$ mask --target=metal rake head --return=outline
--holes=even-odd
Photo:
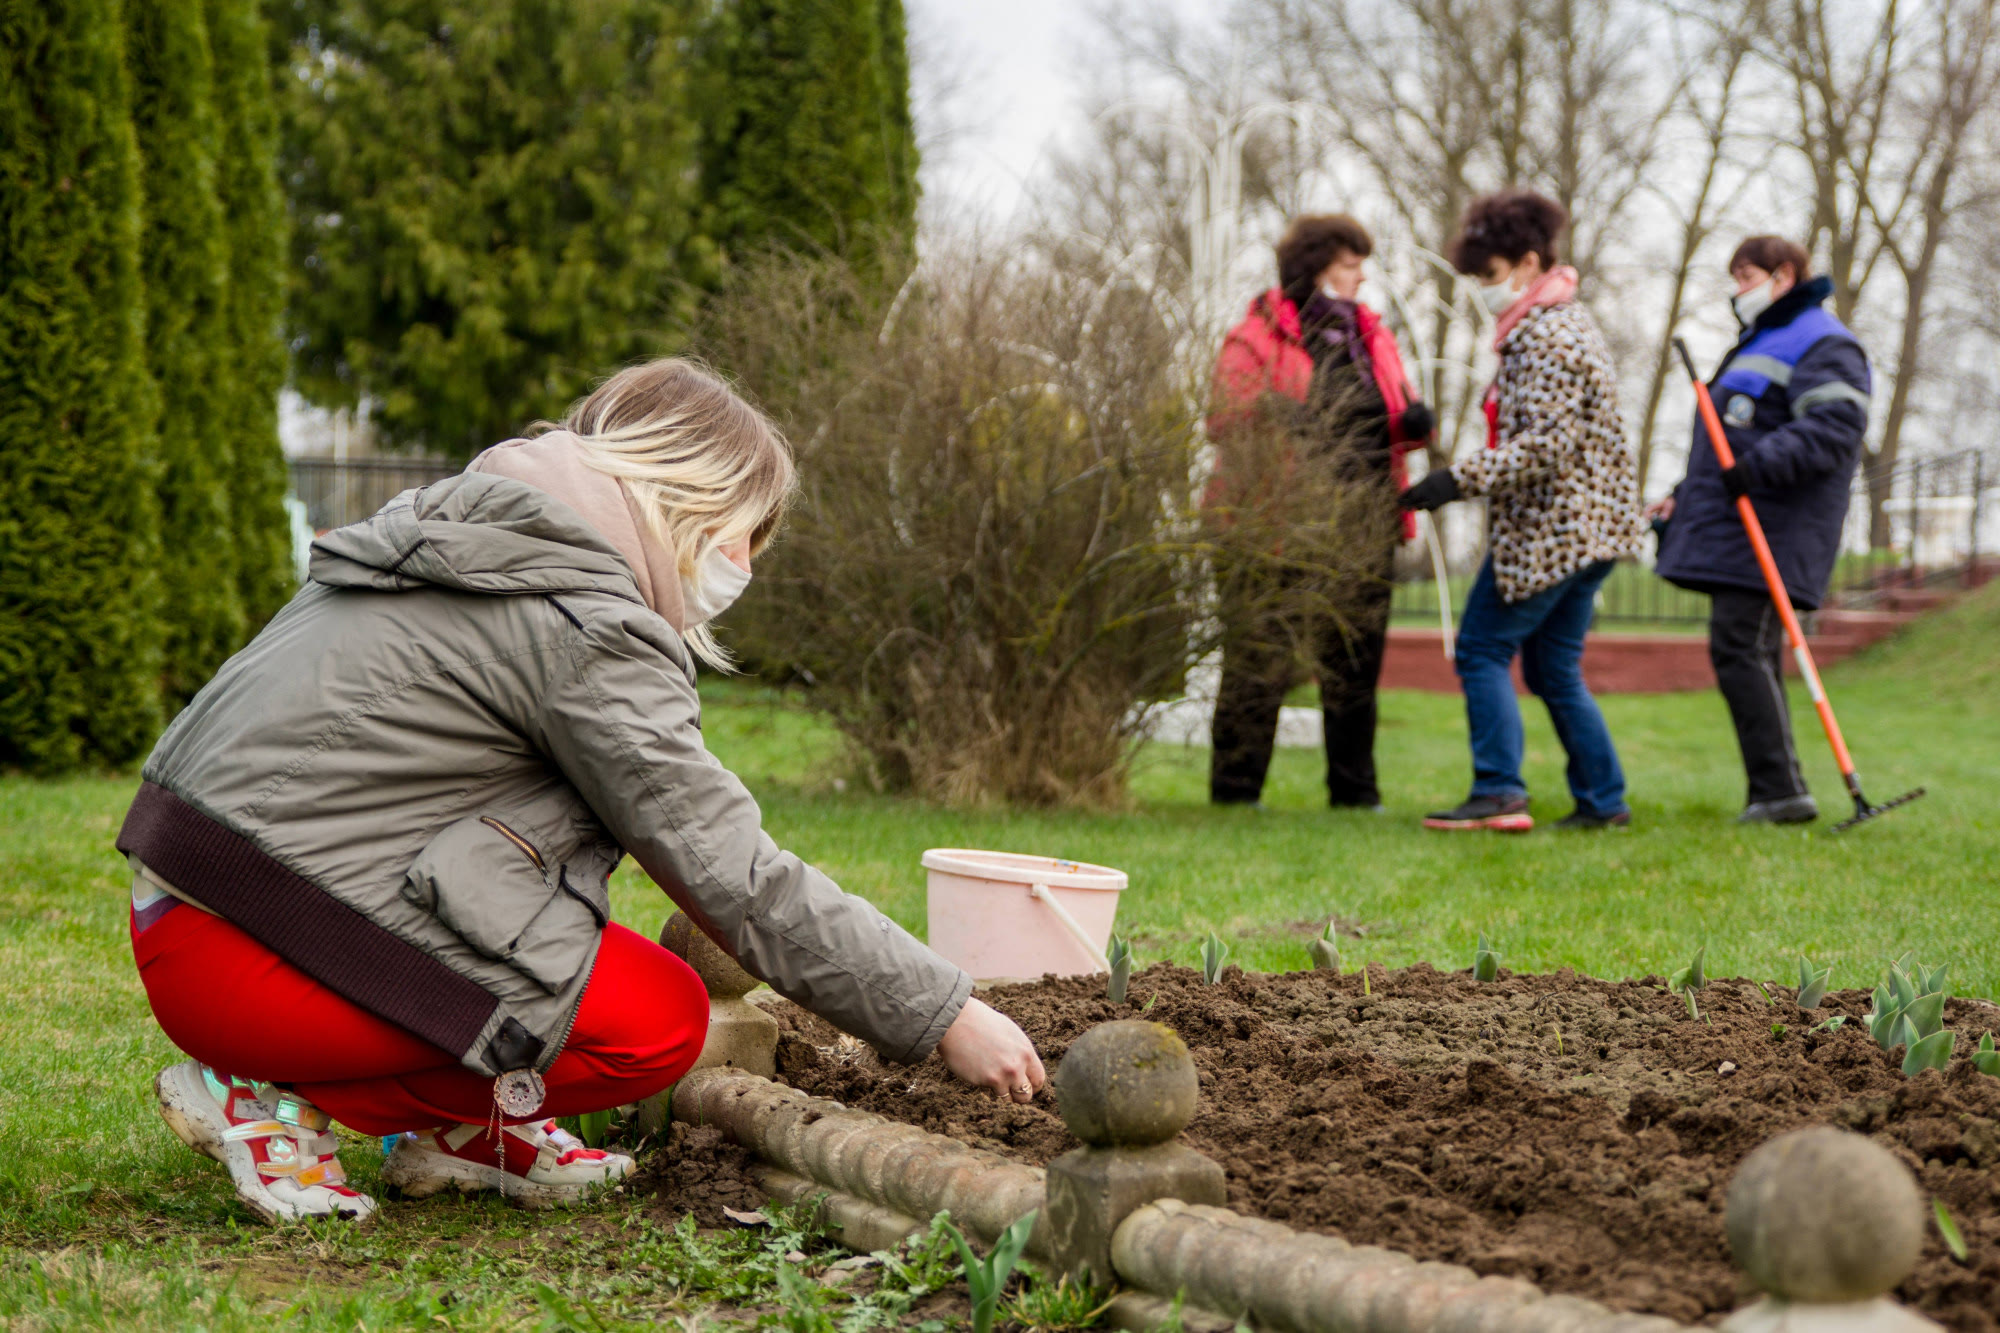
[[[1920,787],[1883,803],[1872,806],[1857,794],[1855,798],[1855,812],[1852,817],[1834,826],[1832,832],[1839,833],[1923,797],[1928,789]]]

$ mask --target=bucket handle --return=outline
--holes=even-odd
[[[1031,897],[1044,903],[1053,911],[1062,924],[1082,946],[1100,971],[1110,972],[1108,959],[1090,935],[1060,903],[1046,884],[1032,883],[1029,890]]]

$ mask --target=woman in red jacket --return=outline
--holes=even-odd
[[[1411,391],[1394,337],[1374,311],[1357,300],[1373,241],[1361,224],[1343,214],[1296,218],[1276,247],[1280,285],[1255,299],[1246,317],[1227,335],[1216,366],[1209,432],[1218,445],[1217,469],[1207,496],[1212,511],[1241,505],[1250,482],[1240,457],[1266,415],[1265,400],[1275,394],[1284,408],[1285,474],[1300,466],[1332,470],[1374,496],[1342,514],[1351,524],[1341,535],[1370,546],[1365,559],[1343,563],[1366,572],[1337,577],[1318,597],[1270,597],[1270,582],[1293,586],[1309,577],[1301,571],[1225,571],[1222,583],[1227,638],[1212,735],[1211,800],[1222,805],[1258,803],[1270,762],[1282,701],[1293,679],[1294,644],[1303,640],[1315,665],[1324,716],[1329,800],[1332,807],[1380,807],[1373,751],[1377,717],[1375,696],[1385,645],[1395,541],[1413,535],[1412,520],[1396,514],[1394,498],[1406,485],[1402,455],[1422,445],[1433,429],[1432,412]]]

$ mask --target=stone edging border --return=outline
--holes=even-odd
[[[1692,1333],[1670,1318],[1617,1312],[1590,1300],[1546,1293],[1534,1285],[1240,1215],[1224,1207],[1221,1166],[1175,1141],[1194,1113],[1199,1090],[1191,1057],[1172,1029],[1142,1020],[1101,1024],[1073,1042],[1050,1083],[1063,1119],[1084,1146],[1041,1169],[774,1082],[777,1024],[741,998],[755,980],[677,915],[660,939],[701,975],[711,994],[711,1038],[693,1073],[640,1109],[640,1124],[656,1129],[667,1119],[715,1127],[760,1158],[759,1181],[780,1202],[815,1201],[844,1244],[861,1252],[889,1247],[946,1210],[970,1237],[988,1244],[1031,1210],[1039,1214],[1026,1251],[1057,1271],[1121,1289],[1108,1314],[1121,1329],[1156,1330],[1175,1310],[1190,1333],[1225,1333],[1242,1325],[1272,1333]],[[1859,1135],[1821,1127],[1778,1136],[1744,1160],[1730,1189],[1727,1220],[1732,1250],[1765,1297],[1728,1318],[1722,1333],[1940,1333],[1941,1329],[1888,1297],[1918,1261],[1925,1222],[1915,1182],[1891,1153]]]

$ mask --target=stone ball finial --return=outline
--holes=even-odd
[[[1198,1083],[1194,1063],[1183,1040],[1170,1027],[1149,1021],[1130,1020],[1105,1023],[1090,1029],[1068,1048],[1052,1080],[1060,1114],[1075,1137],[1092,1146],[1145,1146],[1169,1141],[1185,1127],[1197,1107]]]
[[[1838,1303],[1869,1300],[1892,1291],[1917,1264],[1925,1235],[1922,1199],[1909,1170],[1890,1151],[1860,1135],[1828,1127],[1813,1127],[1782,1134],[1759,1147],[1744,1160],[1730,1184],[1725,1226],[1736,1262],[1760,1289],[1779,1300],[1795,1303]]]
[[[712,999],[737,999],[747,994],[761,983],[702,932],[684,912],[677,911],[668,919],[658,940],[662,946],[688,963],[702,981]]]

